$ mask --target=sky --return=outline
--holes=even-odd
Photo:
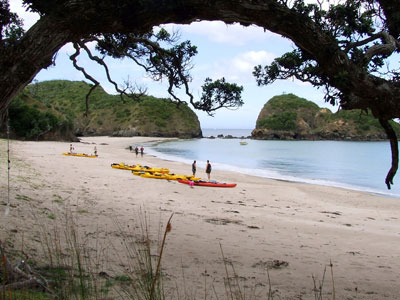
[[[242,98],[245,104],[236,110],[220,109],[212,117],[202,111],[194,110],[198,117],[202,128],[229,129],[254,129],[258,115],[266,102],[271,98],[277,95],[292,93],[298,96],[314,102],[320,106],[336,111],[338,107],[328,104],[323,101],[324,94],[322,89],[316,89],[309,84],[294,80],[279,80],[267,86],[258,87],[252,73],[254,66],[269,64],[277,57],[295,48],[294,44],[287,39],[256,26],[244,27],[238,24],[228,26],[222,22],[215,22],[203,21],[187,25],[165,24],[166,29],[170,31],[177,31],[180,35],[182,40],[190,40],[192,44],[197,46],[198,53],[194,58],[191,73],[193,80],[189,85],[196,102],[201,97],[201,87],[207,77],[216,80],[224,77],[229,82],[243,86]],[[169,97],[166,82],[158,83],[151,80],[138,66],[126,59],[120,60],[106,59],[113,80],[121,84],[128,78],[139,85],[147,88],[147,94],[158,97]],[[86,80],[83,75],[73,67],[68,56],[75,52],[71,44],[67,44],[57,53],[55,65],[39,72],[34,80],[40,81],[60,79],[77,81]],[[90,74],[98,80],[103,88],[110,94],[116,94],[113,86],[107,82],[106,76],[102,69],[82,54],[78,60],[79,64],[85,67]],[[26,30],[36,22],[39,16],[25,11],[20,0],[9,0],[11,9],[24,19],[24,26]],[[188,99],[183,96],[183,100]]]

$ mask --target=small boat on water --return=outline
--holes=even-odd
[[[240,145],[246,145],[249,144],[245,141],[240,141]]]
[[[231,188],[236,187],[237,184],[235,183],[230,184],[228,183],[222,183],[214,181],[205,181],[199,180],[195,181],[187,180],[178,180],[179,184],[180,183],[191,185],[199,186],[216,187],[220,187]]]

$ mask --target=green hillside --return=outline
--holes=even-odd
[[[145,136],[188,137],[196,137],[201,136],[200,124],[196,115],[185,103],[178,106],[167,99],[161,99],[150,96],[142,96],[139,101],[124,97],[123,99],[118,95],[107,94],[101,87],[97,87],[91,94],[89,102],[89,115],[85,117],[85,97],[91,86],[85,82],[58,81],[47,81],[29,85],[24,90],[19,96],[15,98],[10,108],[10,123],[17,135],[29,138],[38,138],[37,132],[46,128],[52,127],[53,136],[62,136],[69,131],[76,135],[84,135]],[[52,119],[40,128],[35,122],[29,123],[27,119],[34,119],[43,114],[42,119]],[[11,118],[13,114],[11,112],[15,112],[15,117]]]
[[[308,122],[312,123],[313,117],[320,109],[315,103],[302,98],[300,98],[292,94],[288,94],[286,95],[276,96],[270,99],[264,106],[257,120],[256,128],[265,128],[275,130],[296,130],[298,117],[305,119]]]
[[[283,94],[285,95],[276,96],[267,101],[259,115],[256,124],[256,129],[253,130],[252,136],[261,139],[322,139],[345,140],[381,140],[386,139],[386,134],[380,125],[378,120],[373,117],[371,113],[358,110],[347,111],[341,110],[336,113],[332,113],[329,109],[321,108],[313,102],[307,100],[292,94]],[[392,125],[397,133],[400,133],[400,125],[392,121]]]

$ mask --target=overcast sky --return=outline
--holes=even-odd
[[[189,40],[198,47],[198,53],[193,61],[194,67],[191,72],[193,80],[190,86],[194,96],[198,99],[201,94],[201,86],[204,82],[205,78],[209,77],[214,80],[225,77],[227,81],[235,83],[244,87],[242,95],[245,104],[237,110],[220,109],[212,118],[203,112],[195,111],[199,118],[202,128],[208,128],[253,129],[259,113],[263,106],[271,97],[285,93],[292,93],[312,101],[322,107],[327,107],[335,112],[337,108],[323,102],[323,90],[314,88],[310,85],[294,80],[278,81],[268,86],[258,87],[252,73],[254,66],[260,64],[264,65],[270,63],[273,59],[294,48],[293,43],[289,40],[255,26],[245,27],[238,25],[226,25],[221,22],[197,22],[190,25],[176,25],[170,24],[166,26],[168,30],[180,31],[181,40]],[[113,79],[122,84],[125,79],[129,79],[147,87],[148,94],[160,97],[168,97],[166,83],[154,83],[146,77],[142,70],[127,60],[115,60],[107,59]],[[85,80],[84,76],[73,67],[69,57],[74,51],[71,45],[66,45],[58,53],[56,59],[56,65],[40,72],[34,79],[40,81],[57,79],[76,80]],[[107,82],[104,72],[87,58],[82,55],[79,59],[80,65],[85,66],[90,73],[97,79],[108,93],[115,93],[112,86]],[[10,0],[11,9],[19,14],[24,20],[24,25],[26,29],[33,25],[38,17],[25,11],[20,0]]]

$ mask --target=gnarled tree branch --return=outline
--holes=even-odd
[[[94,84],[90,89],[85,98],[85,102],[86,106],[85,114],[86,118],[88,116],[89,106],[89,99],[90,95],[93,91],[93,90],[99,86],[99,82],[93,77],[89,74],[88,74],[84,68],[79,66],[77,63],[77,57],[80,53],[80,48],[78,44],[79,43],[73,43],[73,45],[75,49],[76,50],[74,54],[69,57],[72,61],[75,68],[84,74],[85,78],[86,78],[94,83]]]
[[[4,248],[0,239],[0,268],[4,275],[3,282],[4,286],[7,290],[14,289],[12,290],[21,289],[26,289],[35,287],[47,291],[45,292],[53,293],[48,286],[48,282],[43,278],[39,275],[35,274],[26,264],[23,260],[21,263],[25,268],[26,270],[22,270],[17,266],[13,266],[10,262],[7,257]]]
[[[78,42],[79,47],[85,50],[90,59],[94,61],[103,67],[105,71],[107,78],[108,81],[113,85],[115,89],[120,95],[121,101],[125,102],[124,98],[123,97],[124,95],[130,98],[137,100],[142,96],[144,96],[142,94],[138,95],[132,93],[130,94],[126,93],[126,89],[122,90],[119,87],[117,83],[113,80],[112,80],[109,69],[107,65],[104,61],[105,60],[95,55],[93,55],[89,48],[86,46],[85,42]]]
[[[398,140],[395,132],[390,124],[388,120],[379,119],[379,121],[381,125],[384,129],[386,134],[390,141],[391,150],[392,156],[392,160],[391,167],[387,174],[385,181],[386,185],[389,190],[393,184],[393,179],[398,169],[399,158],[398,147]]]
[[[382,31],[378,35],[382,40],[383,44],[375,45],[371,47],[365,52],[364,57],[367,62],[369,62],[374,56],[379,55],[383,55],[387,56],[393,53],[395,50],[400,48],[399,45],[398,41],[397,41],[390,35],[386,32]]]

